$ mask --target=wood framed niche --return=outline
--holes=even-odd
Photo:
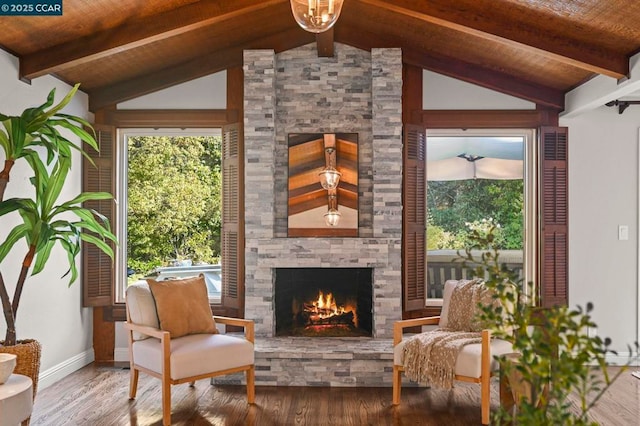
[[[358,133],[289,133],[288,138],[288,237],[358,237]],[[333,188],[329,185],[323,186],[322,181],[327,170],[335,169],[340,175],[337,187]],[[337,223],[332,223],[335,216],[335,209],[339,214]]]

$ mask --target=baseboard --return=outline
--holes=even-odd
[[[87,365],[91,363],[95,360],[95,354],[93,349],[90,349],[67,360],[40,373],[38,380],[38,389],[41,390],[51,385],[61,379]]]
[[[640,361],[637,354],[633,353],[625,352],[619,352],[615,355],[608,353],[606,356],[606,362],[610,365],[621,366],[629,364],[632,367],[637,367]]]
[[[114,351],[114,361],[117,362],[129,362],[129,353],[128,348],[115,348]]]

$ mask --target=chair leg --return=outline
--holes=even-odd
[[[481,416],[483,425],[488,425],[490,416],[490,393],[491,371],[491,356],[490,341],[491,335],[489,330],[483,330],[482,335],[481,371],[480,383],[481,389]]]
[[[138,370],[132,367],[131,366],[130,373],[130,387],[129,398],[131,399],[135,399],[137,391],[137,388],[139,372]]]
[[[392,404],[395,405],[399,405],[400,401],[401,385],[401,371],[399,366],[393,365],[393,376],[392,383],[393,381],[392,387],[393,385]]]
[[[482,425],[489,425],[490,411],[490,379],[486,380],[483,379],[480,384],[481,388],[481,409]]]
[[[171,383],[169,378],[163,377],[162,380],[162,402],[163,422],[163,426],[171,426]]]
[[[255,367],[251,366],[246,372],[247,394],[247,400],[249,404],[253,404],[255,401]]]
[[[195,381],[191,381],[190,383],[189,381],[189,386],[192,387],[196,386],[195,385]]]

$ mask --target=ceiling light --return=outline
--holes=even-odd
[[[334,191],[328,195],[328,211],[324,215],[326,225],[329,226],[334,227],[338,225],[341,215],[337,208],[337,195]]]
[[[334,227],[338,225],[341,215],[341,213],[336,209],[331,208],[324,214],[325,222],[328,226]]]
[[[290,0],[293,15],[298,24],[305,30],[314,33],[319,33],[327,30],[333,26],[337,20],[341,11],[343,0]]]
[[[336,189],[339,183],[340,178],[342,174],[334,168],[330,166],[324,169],[319,174],[320,181],[321,185],[325,190],[329,190]]]
[[[328,147],[324,149],[327,154],[326,157],[326,166],[319,174],[319,179],[322,187],[326,190],[333,190],[337,188],[340,180],[341,174],[333,165],[333,160],[334,156],[332,155],[336,150],[332,147]]]

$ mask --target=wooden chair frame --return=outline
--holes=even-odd
[[[490,348],[491,330],[482,330],[481,373],[480,378],[457,375],[455,375],[455,380],[476,383],[480,384],[481,390],[481,409],[482,425],[489,425],[490,409],[490,381],[492,373],[491,370],[491,352]],[[394,325],[393,346],[397,346],[402,340],[405,329],[418,326],[429,325],[438,325],[441,316],[433,316],[406,320],[396,321]],[[401,386],[401,375],[404,370],[402,365],[395,365],[394,361],[393,372],[393,387],[392,404],[397,406],[400,402]]]
[[[163,426],[171,425],[171,385],[175,385],[189,382],[192,387],[197,380],[244,371],[246,372],[247,392],[247,402],[252,405],[255,401],[255,368],[253,364],[175,380],[171,380],[170,357],[170,333],[151,327],[132,323],[127,308],[127,322],[123,325],[128,331],[130,367],[130,386],[129,399],[135,399],[137,391],[138,376],[140,371],[160,379],[162,383],[162,400]],[[162,348],[162,372],[158,373],[137,365],[133,355],[133,331],[160,339]],[[212,316],[217,324],[221,324],[244,327],[245,339],[253,343],[255,339],[254,322],[250,320],[219,316]]]

